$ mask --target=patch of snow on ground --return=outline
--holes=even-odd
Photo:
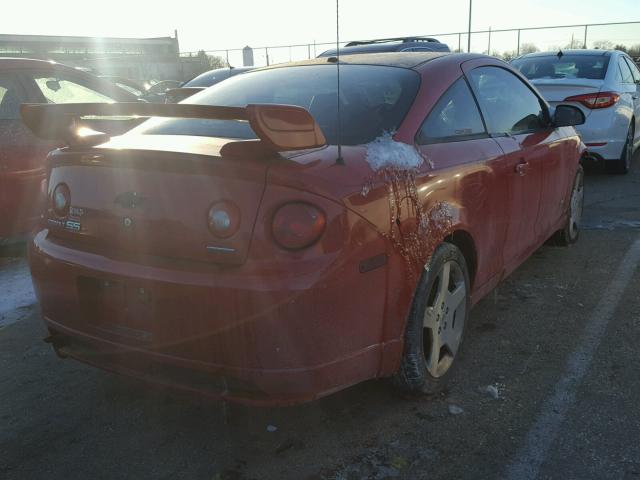
[[[33,288],[30,273],[26,259],[22,258],[13,258],[11,259],[0,259],[0,328],[5,327],[22,319],[29,313],[26,308],[36,303],[36,299]]]
[[[392,137],[392,133],[386,132],[382,135],[366,145],[367,150],[366,159],[372,169],[376,172],[387,167],[396,168],[402,170],[408,170],[417,168],[424,162],[424,158],[420,154],[414,147],[405,143],[394,141]]]

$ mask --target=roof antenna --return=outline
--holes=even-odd
[[[335,164],[344,165],[344,160],[342,156],[341,133],[341,125],[340,92],[340,58],[339,35],[339,0],[336,0],[336,55],[337,77],[337,141],[338,155]]]
[[[564,54],[561,49],[562,48],[560,48],[557,54],[557,57],[560,58],[564,55]]]

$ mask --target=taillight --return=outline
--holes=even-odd
[[[597,93],[578,95],[568,97],[563,101],[570,102],[578,102],[590,109],[597,109],[606,108],[612,106],[619,100],[620,96],[613,92],[599,92]]]
[[[67,215],[68,213],[71,201],[69,188],[66,184],[62,183],[57,185],[54,190],[52,196],[52,208],[56,216],[63,217]]]
[[[227,201],[223,201],[213,205],[208,212],[208,225],[211,232],[218,237],[223,238],[227,238],[233,235],[237,231],[240,224],[240,212],[237,206],[231,202]]]
[[[300,249],[310,246],[318,240],[324,231],[326,224],[326,218],[324,213],[316,207],[308,203],[302,202],[293,202],[284,205],[278,209],[273,219],[272,230],[273,236],[276,242],[282,247],[286,249]]]

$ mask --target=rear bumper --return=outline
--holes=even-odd
[[[576,127],[581,136],[582,140],[587,147],[588,153],[593,155],[593,158],[599,160],[616,160],[620,159],[625,142],[629,126],[629,119],[625,115],[618,113],[616,109],[593,110],[587,118],[586,123]]]
[[[383,343],[384,291],[386,283],[385,267],[366,273],[367,285],[359,288],[361,295],[353,295],[353,286],[363,274],[346,264],[340,254],[327,255],[307,268],[285,277],[281,272],[271,277],[264,265],[260,274],[246,266],[214,270],[174,269],[129,262],[71,248],[47,238],[47,229],[35,234],[29,250],[33,280],[44,318],[57,351],[61,354],[101,368],[159,384],[199,393],[214,398],[254,405],[289,405],[311,400],[379,375],[383,350],[401,352],[400,340]],[[138,317],[121,323],[108,317],[105,309],[87,301],[80,286],[86,278],[131,286],[153,296],[150,310],[127,303],[127,310],[132,310]],[[371,247],[376,251],[384,245],[380,243]]]
[[[621,156],[624,145],[624,142],[614,141],[608,141],[605,145],[599,146],[588,145],[588,143],[596,143],[583,138],[583,142],[587,145],[587,151],[586,155],[589,160],[601,162],[602,161],[619,160]]]
[[[323,397],[359,382],[363,365],[377,365],[382,349],[377,345],[330,363],[309,368],[291,369],[258,369],[236,368],[182,359],[112,342],[68,328],[45,317],[44,321],[51,334],[47,339],[59,356],[76,360],[110,372],[136,378],[148,383],[200,395],[215,400],[220,400],[253,406],[286,406],[299,404]]]

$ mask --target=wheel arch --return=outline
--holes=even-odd
[[[467,264],[471,286],[473,289],[474,281],[477,271],[477,267],[478,263],[476,246],[472,236],[467,230],[458,229],[449,234],[443,241],[455,245],[462,253]]]

